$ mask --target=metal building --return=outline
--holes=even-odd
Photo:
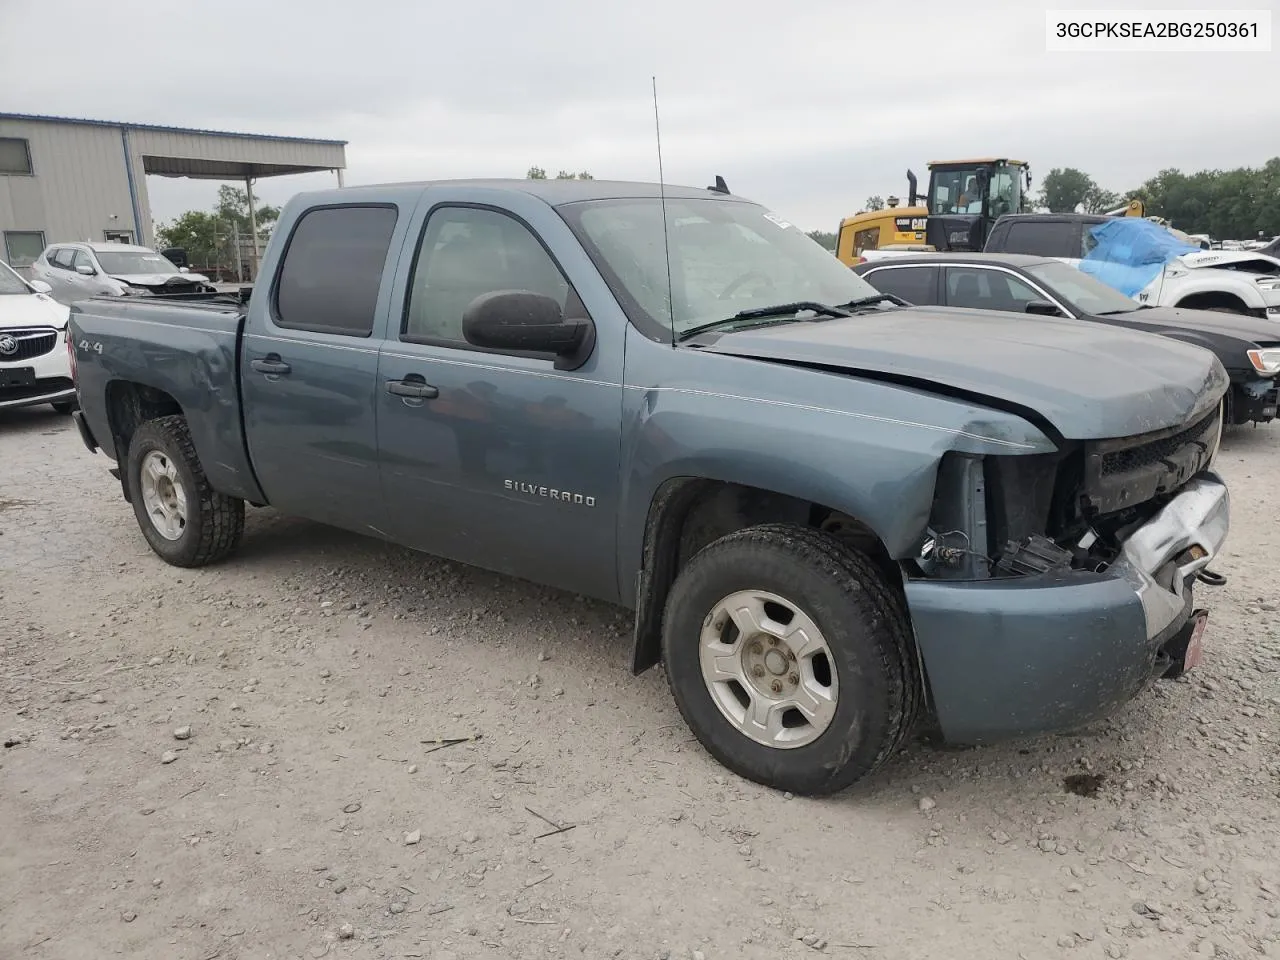
[[[29,265],[50,242],[114,240],[153,246],[155,242],[146,186],[146,174],[243,182],[252,198],[252,181],[264,177],[333,170],[342,186],[346,141],[324,140],[235,133],[94,120],[0,113],[0,255],[16,269]]]

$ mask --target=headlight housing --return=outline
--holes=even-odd
[[[1255,278],[1255,282],[1260,288],[1270,290],[1280,290],[1280,277],[1264,277]]]
[[[1207,463],[1205,468],[1212,468],[1215,462],[1220,448],[1223,431],[1225,426],[1226,406],[1227,401],[1225,395],[1220,402],[1219,409],[1217,427]]]
[[[1280,372],[1280,348],[1260,348],[1247,351],[1248,358],[1257,372],[1264,376],[1273,376]]]

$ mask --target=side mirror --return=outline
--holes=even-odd
[[[594,326],[589,319],[565,319],[560,303],[549,297],[528,291],[496,291],[478,296],[463,311],[463,331],[466,341],[475,346],[497,350],[546,354],[556,357],[556,369],[574,369],[586,360],[594,343]]]
[[[96,275],[96,271],[92,266],[85,264],[81,264],[76,267],[76,272],[81,275],[88,276],[92,276]]]
[[[1032,300],[1027,303],[1024,309],[1024,313],[1036,315],[1055,317],[1064,317],[1065,315],[1056,305],[1048,301],[1040,300]]]
[[[44,281],[40,280],[34,280],[29,282],[29,286],[36,294],[51,294],[53,289],[51,285]]]
[[[179,266],[179,272],[184,274],[190,272],[189,267],[185,266]]]

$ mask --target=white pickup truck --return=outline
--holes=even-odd
[[[1081,214],[1020,214],[1001,217],[993,227],[983,252],[1028,254],[1058,259],[1086,269],[1098,278],[1144,304],[1234,312],[1280,321],[1280,259],[1252,251],[1194,250],[1173,256],[1166,263],[1129,267],[1086,259],[1097,243],[1092,231],[1100,224],[1121,224],[1126,231],[1156,230],[1158,226],[1144,227],[1146,221]]]

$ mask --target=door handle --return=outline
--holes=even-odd
[[[393,395],[409,398],[432,399],[438,397],[439,392],[437,387],[425,383],[420,377],[406,377],[402,380],[391,380],[386,382],[387,392]]]
[[[285,375],[291,373],[291,366],[281,360],[278,354],[272,353],[261,359],[252,360],[250,365],[253,370],[266,374]]]

